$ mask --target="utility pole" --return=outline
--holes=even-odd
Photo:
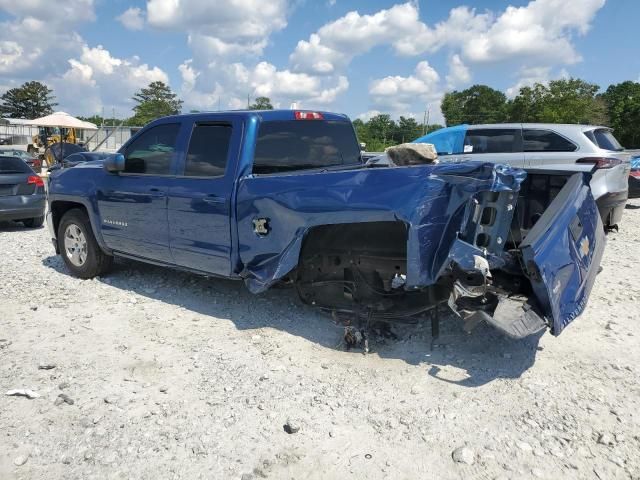
[[[428,128],[430,116],[430,108],[431,107],[427,106],[424,112],[423,121],[423,135],[426,135]]]
[[[424,136],[426,133],[426,127],[427,117],[428,107],[427,107],[424,112],[423,119],[423,124],[422,135]]]
[[[247,109],[251,108],[250,107],[250,95],[248,92],[247,97]]]

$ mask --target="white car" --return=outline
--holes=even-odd
[[[512,166],[524,168],[531,172],[537,170],[594,171],[590,186],[606,228],[616,228],[620,222],[628,196],[628,179],[630,171],[630,155],[618,142],[609,127],[568,124],[526,124],[515,124],[462,125],[440,129],[414,141],[434,144],[440,161],[460,162],[473,160],[507,164]]]

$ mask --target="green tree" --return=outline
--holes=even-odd
[[[607,122],[606,105],[597,95],[600,86],[579,79],[572,78],[551,81],[548,85],[538,83],[531,87],[522,87],[519,93],[508,105],[510,121],[517,122],[570,123],[601,124]]]
[[[79,120],[87,121],[93,123],[98,126],[104,125],[107,126],[121,126],[136,125],[130,121],[133,119],[108,118],[103,117],[97,114],[93,115],[88,117],[78,116]]]
[[[640,148],[640,83],[631,81],[626,81],[621,83],[609,86],[604,94],[600,97],[606,105],[610,122],[610,126],[614,128],[616,137],[622,145],[628,148]]]
[[[545,85],[538,83],[532,87],[526,86],[521,88],[518,95],[508,103],[509,116],[509,120],[513,122],[523,123],[542,122],[543,114],[543,104],[544,98],[547,93],[547,89]]]
[[[441,107],[447,125],[450,126],[465,123],[469,124],[490,123],[498,123],[506,120],[506,97],[504,93],[484,85],[474,85],[465,90],[449,92],[444,95]]]
[[[379,114],[372,117],[367,123],[367,129],[369,137],[369,142],[367,142],[367,151],[381,151],[388,146],[397,144],[393,137],[397,127],[395,123],[388,114]]]
[[[271,110],[273,109],[273,105],[271,104],[271,100],[267,97],[265,97],[261,96],[256,98],[254,103],[250,105],[249,106],[249,110]]]
[[[133,99],[137,104],[133,109],[135,115],[128,121],[133,125],[144,125],[158,118],[165,116],[179,114],[181,110],[182,101],[178,99],[176,94],[172,92],[169,86],[160,81],[153,81],[147,88],[143,88],[134,95]]]
[[[405,143],[410,142],[421,136],[423,129],[423,127],[417,123],[415,119],[411,117],[400,116],[397,125],[396,132],[394,135],[394,139],[399,143]]]
[[[54,101],[55,97],[52,90],[43,83],[35,81],[31,81],[25,83],[19,87],[10,89],[3,94],[0,98],[0,115],[5,117],[16,118],[33,119],[53,113],[53,107],[57,105]]]

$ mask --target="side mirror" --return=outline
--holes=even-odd
[[[121,172],[125,170],[125,158],[123,154],[118,153],[107,157],[104,161],[104,167],[108,172],[112,173],[116,173]]]

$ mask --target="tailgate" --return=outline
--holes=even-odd
[[[552,333],[557,336],[571,322],[583,312],[600,266],[605,244],[604,230],[597,207],[589,186],[590,174],[576,173],[571,177],[527,235],[520,247],[533,290],[542,312],[549,322]]]

